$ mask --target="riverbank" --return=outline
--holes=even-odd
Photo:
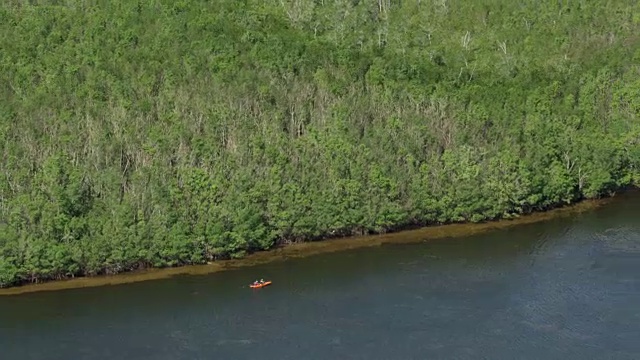
[[[253,253],[241,259],[227,260],[222,260],[203,265],[193,265],[170,268],[148,269],[107,276],[84,277],[33,284],[28,284],[4,289],[0,289],[0,296],[15,295],[27,293],[124,284],[145,281],[155,280],[183,275],[204,275],[226,270],[259,265],[278,261],[352,249],[397,244],[417,243],[425,241],[449,238],[459,238],[517,226],[540,222],[593,210],[614,201],[617,197],[610,197],[596,200],[585,200],[573,205],[551,209],[543,212],[537,212],[519,217],[515,219],[503,220],[481,223],[467,223],[432,226],[377,235],[335,238],[321,241],[294,243],[269,250]]]
[[[637,120],[637,76],[640,66],[630,61],[640,49],[634,19],[618,15],[640,13],[640,5],[623,3],[543,9],[506,3],[495,9],[473,2],[443,10],[439,1],[403,2],[383,9],[370,2],[305,2],[304,16],[293,19],[280,3],[239,5],[229,0],[177,6],[172,2],[155,2],[152,7],[119,0],[92,8],[91,17],[78,6],[0,6],[5,34],[0,62],[7,65],[0,77],[11,88],[0,87],[0,136],[3,146],[0,215],[0,288],[86,276],[111,275],[152,267],[161,268],[243,258],[250,253],[269,250],[280,244],[404,230],[409,226],[485,221],[600,196],[640,178],[640,124]],[[605,40],[603,29],[618,29],[614,39]],[[514,30],[513,13],[526,19]],[[597,32],[587,18],[598,18]]]

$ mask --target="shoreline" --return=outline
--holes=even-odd
[[[201,265],[190,265],[167,268],[151,268],[112,275],[103,275],[91,277],[81,277],[59,280],[54,280],[36,284],[27,284],[0,289],[0,296],[17,295],[36,292],[65,290],[113,285],[118,285],[164,279],[182,275],[204,275],[244,267],[250,267],[290,259],[361,248],[372,247],[394,244],[409,244],[448,238],[460,238],[518,226],[542,222],[597,209],[611,202],[623,194],[617,194],[606,198],[583,200],[576,203],[519,216],[513,219],[505,219],[476,223],[459,223],[430,226],[395,231],[382,234],[340,237],[323,240],[302,242],[279,246],[272,249],[253,253],[241,259],[221,260]]]

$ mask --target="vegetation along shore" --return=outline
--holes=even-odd
[[[19,286],[0,288],[0,296],[49,291],[123,284],[162,279],[179,276],[205,275],[245,267],[251,267],[280,261],[360,248],[399,245],[441,240],[446,241],[531,224],[574,216],[583,213],[593,211],[616,200],[622,200],[630,191],[620,196],[581,201],[573,205],[556,208],[547,211],[531,213],[514,219],[490,221],[479,223],[465,223],[430,226],[390,233],[327,239],[320,241],[311,241],[275,246],[267,251],[259,251],[249,254],[242,258],[215,261],[204,264],[197,264],[173,267],[157,268],[148,268],[110,275],[68,278],[63,280],[26,284]]]
[[[94,275],[113,275],[140,269],[175,267],[239,258],[286,244],[344,236],[390,232],[407,227],[506,219],[605,196],[640,183],[640,3],[630,0],[541,2],[532,0],[312,1],[294,0],[146,1],[113,0],[28,6],[19,0],[0,3],[0,287]]]

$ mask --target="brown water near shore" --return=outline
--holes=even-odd
[[[515,226],[540,222],[592,210],[607,204],[615,198],[606,198],[595,200],[586,200],[573,205],[527,215],[514,219],[480,223],[472,223],[441,225],[378,235],[338,238],[320,241],[297,243],[276,248],[272,250],[259,252],[251,254],[242,259],[218,261],[205,265],[194,265],[171,268],[153,269],[148,269],[108,276],[85,277],[0,289],[0,296],[13,295],[36,292],[123,284],[169,278],[180,275],[203,275],[238,268],[258,265],[295,258],[359,248],[380,246],[386,244],[416,243],[425,241],[448,238],[456,238],[484,233],[491,231]]]

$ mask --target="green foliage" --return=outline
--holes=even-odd
[[[86,275],[111,274],[147,267],[177,266],[238,257],[285,243],[335,236],[389,231],[406,226],[505,218],[609,194],[622,187],[640,184],[640,87],[638,16],[640,5],[634,1],[564,1],[541,5],[532,0],[424,1],[128,1],[94,1],[92,6],[67,2],[2,2],[0,13],[0,286]]]

